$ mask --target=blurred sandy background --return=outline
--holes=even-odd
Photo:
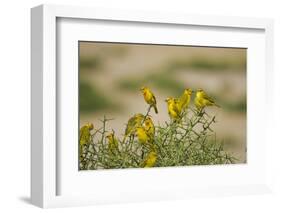
[[[217,139],[225,144],[226,151],[230,152],[238,159],[238,163],[242,163],[246,162],[246,49],[175,46],[123,44],[86,42],[79,42],[80,50],[79,68],[80,74],[79,90],[80,126],[92,121],[97,129],[103,124],[99,121],[105,114],[107,118],[113,118],[108,127],[115,130],[117,136],[123,137],[125,126],[129,117],[136,113],[145,113],[147,109],[147,105],[144,101],[139,89],[143,85],[150,87],[156,96],[159,115],[153,114],[153,118],[155,123],[169,120],[165,98],[169,96],[180,96],[184,88],[201,88],[211,95],[222,108],[209,107],[207,110],[211,114],[217,115],[217,122],[212,128],[216,133]]]

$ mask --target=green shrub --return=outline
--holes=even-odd
[[[208,115],[204,110],[198,111],[191,108],[184,112],[181,119],[176,121],[171,120],[161,124],[155,125],[155,134],[153,140],[144,144],[140,143],[137,137],[133,135],[129,137],[117,138],[118,146],[115,150],[112,150],[106,137],[112,131],[108,125],[111,120],[104,117],[101,128],[95,129],[91,135],[91,139],[88,145],[82,146],[79,153],[80,157],[80,170],[108,169],[127,168],[141,168],[146,158],[152,150],[156,153],[157,158],[154,167],[188,166],[191,165],[203,165],[224,164],[235,163],[235,159],[230,155],[224,151],[223,145],[216,140],[216,135],[211,126],[216,122],[216,117]],[[150,112],[150,106],[144,119],[148,116],[153,117]]]

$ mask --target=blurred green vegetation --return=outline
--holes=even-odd
[[[222,58],[207,58],[203,56],[199,57],[200,56],[197,56],[190,59],[176,59],[172,60],[164,67],[163,68],[167,71],[175,71],[187,69],[193,69],[197,71],[223,71],[231,69],[235,69],[243,71],[246,69],[246,60],[244,57],[236,59]]]
[[[184,84],[180,81],[176,79],[173,75],[167,73],[163,74],[159,73],[160,74],[149,74],[146,76],[142,78],[136,78],[130,77],[126,79],[121,80],[119,83],[119,87],[122,89],[129,91],[135,91],[137,90],[144,85],[150,87],[155,87],[166,92],[168,96],[169,95],[172,95],[176,97],[179,97],[186,88]],[[246,97],[234,101],[228,100],[225,98],[223,98],[217,94],[210,94],[210,96],[214,98],[219,105],[220,105],[226,110],[234,112],[239,112],[246,113],[247,104]]]
[[[130,91],[134,91],[145,85],[148,86],[153,87],[157,87],[157,88],[169,93],[171,95],[175,95],[181,93],[185,88],[184,84],[168,73],[166,73],[162,75],[157,73],[152,73],[154,74],[149,74],[142,78],[135,78],[131,77],[126,79],[121,80],[119,83],[119,87],[122,89]]]
[[[128,50],[129,48],[124,46],[120,46],[120,44],[117,44],[117,46],[113,46],[115,45],[109,47],[105,47],[100,50],[104,55],[105,57],[107,56],[112,57],[110,56],[117,57],[121,57],[125,56],[128,52]]]
[[[92,57],[87,56],[89,57],[80,57],[79,67],[80,71],[82,69],[95,70],[97,71],[98,69],[96,68],[100,68],[102,63],[100,62],[102,61],[100,57],[96,56],[90,56]]]
[[[144,85],[150,87],[155,87],[159,89],[164,91],[168,95],[172,95],[176,97],[180,96],[186,86],[175,74],[175,72],[180,71],[190,71],[191,69],[195,71],[218,72],[230,70],[246,71],[246,58],[244,57],[231,59],[229,58],[210,58],[196,56],[190,59],[175,59],[170,61],[164,65],[152,71],[145,71],[142,73],[149,73],[142,77],[138,77],[130,76],[125,79],[119,80],[119,88],[129,91],[134,91],[138,89]],[[228,100],[217,94],[213,94],[215,95],[210,95],[228,111],[241,112],[246,113],[246,97],[238,100]]]
[[[88,83],[80,80],[79,95],[79,104],[80,112],[94,112],[103,110],[107,109],[114,110],[118,110],[120,109],[120,105],[116,103],[113,103],[104,93],[100,91],[96,88],[92,86]]]
[[[225,108],[226,110],[233,111],[241,112],[246,113],[247,108],[247,104],[245,99],[241,99],[241,100],[236,101],[238,102],[228,102],[224,101],[222,104]]]
[[[246,97],[243,97],[239,99],[232,100],[228,100],[225,98],[216,94],[212,94],[211,97],[213,97],[220,106],[224,109],[229,111],[236,112],[246,113],[247,107],[247,102]]]
[[[214,72],[221,71],[225,71],[231,69],[235,69],[243,71],[246,69],[246,60],[244,57],[237,59],[233,59],[219,58],[215,59],[207,58],[202,56],[202,57],[197,56],[190,59],[175,59],[170,61],[165,65],[159,68],[159,72],[158,73],[154,71],[155,74],[149,74],[141,79],[137,78],[131,78],[125,79],[120,81],[119,85],[121,89],[134,90],[138,88],[142,85],[152,85],[157,87],[160,89],[167,90],[172,92],[172,94],[176,94],[182,91],[186,87],[182,83],[174,77],[174,72],[177,71],[185,71],[183,70],[189,71],[192,69],[198,71],[210,71]],[[142,73],[150,73],[152,72],[145,71]]]

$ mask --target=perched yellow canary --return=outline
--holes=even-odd
[[[156,106],[156,99],[154,95],[151,90],[147,87],[143,87],[142,86],[141,91],[143,94],[145,100],[147,104],[148,104],[154,108],[156,115],[158,112],[158,110]]]
[[[87,123],[87,124],[80,128],[80,135],[79,140],[80,146],[82,146],[90,143],[91,135],[90,131],[93,130],[94,127],[92,123]]]
[[[146,132],[144,127],[137,127],[136,132],[138,139],[141,144],[145,144],[149,139],[149,137],[147,133],[148,132]]]
[[[146,132],[149,137],[149,138],[151,142],[154,138],[155,132],[155,127],[153,122],[151,118],[152,117],[147,116],[149,117],[146,117],[144,124],[144,127]]]
[[[157,155],[155,151],[151,151],[147,156],[142,165],[142,166],[146,168],[153,167],[155,164],[157,159]]]
[[[191,98],[192,93],[192,89],[185,89],[183,94],[182,95],[179,100],[180,111],[185,110],[187,108],[188,108]]]
[[[178,100],[177,100],[174,98],[170,97],[165,100],[167,102],[168,108],[168,112],[171,119],[179,119],[180,117],[180,109]]]
[[[204,90],[200,89],[198,89],[196,93],[196,97],[195,97],[194,101],[196,108],[200,110],[207,106],[214,106],[221,107],[215,103],[213,99],[206,94]]]
[[[114,133],[111,133],[105,137],[108,139],[108,147],[111,152],[115,152],[113,151],[118,150],[118,141],[114,135]]]
[[[128,120],[128,121],[125,132],[125,137],[127,137],[127,136],[135,133],[137,127],[141,126],[142,123],[144,118],[144,115],[140,113],[139,113],[137,114],[136,114]]]

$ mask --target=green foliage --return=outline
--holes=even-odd
[[[143,78],[128,78],[123,80],[119,82],[119,87],[122,89],[130,91],[135,91],[139,89],[142,85],[145,85],[149,87],[155,87],[167,93],[167,95],[176,95],[181,93],[185,88],[184,84],[178,80],[176,79],[174,75],[171,75],[172,72],[168,73],[158,73],[150,74]],[[238,100],[226,100],[215,94],[211,94],[211,97],[214,97],[220,104],[226,110],[233,112],[239,112],[246,113],[246,98],[242,98]]]
[[[213,97],[225,110],[229,111],[234,112],[246,113],[247,107],[247,102],[246,97],[241,97],[236,99],[228,100],[227,100],[223,98],[222,97],[223,94],[221,94],[221,96],[213,94],[210,94],[212,98]]]
[[[80,57],[79,64],[80,71],[82,69],[89,69],[98,71],[96,70],[99,70],[95,68],[99,68],[101,65],[101,60],[100,58],[96,56],[91,56],[93,57]]]
[[[161,75],[157,74],[155,74],[148,76],[146,79],[147,81],[151,81],[153,85],[153,86],[158,87],[158,88],[169,92],[173,94],[178,94],[182,92],[185,88],[183,83],[182,83],[176,79],[170,74]]]
[[[134,91],[138,89],[143,85],[145,85],[151,87],[156,87],[167,92],[171,95],[175,95],[178,94],[185,89],[184,84],[175,78],[172,74],[173,73],[166,73],[162,74],[154,73],[155,74],[150,74],[146,76],[143,78],[128,78],[123,80],[119,83],[119,87],[122,89],[130,91]]]
[[[79,110],[82,112],[93,112],[102,110],[107,109],[116,110],[119,108],[116,104],[111,102],[105,95],[96,88],[84,81],[80,80],[79,87]]]
[[[92,134],[91,140],[89,144],[82,147],[80,154],[80,170],[106,169],[129,168],[138,168],[142,167],[144,160],[152,150],[157,153],[157,159],[154,167],[188,166],[191,165],[203,165],[224,164],[235,163],[235,159],[224,151],[223,145],[217,142],[215,135],[211,127],[216,121],[215,116],[210,116],[204,111],[199,112],[190,108],[188,111],[184,112],[181,119],[177,121],[171,121],[155,126],[156,130],[153,140],[144,144],[139,143],[137,137],[133,135],[118,140],[118,148],[114,150],[109,149],[108,142],[105,137],[112,130],[107,126],[111,119],[103,118],[101,128],[95,130]],[[144,117],[150,116],[150,107]]]
[[[234,111],[246,113],[247,108],[247,104],[246,99],[242,99],[240,100],[239,100],[235,102],[223,102],[222,105],[225,106],[226,109],[230,111]]]
[[[232,59],[221,58],[215,59],[207,58],[202,56],[200,57],[194,57],[190,59],[177,59],[173,60],[168,63],[167,62],[166,69],[168,71],[173,71],[182,70],[193,69],[197,71],[223,71],[231,69],[244,70],[246,67],[246,60],[244,60],[244,58],[234,60]]]

